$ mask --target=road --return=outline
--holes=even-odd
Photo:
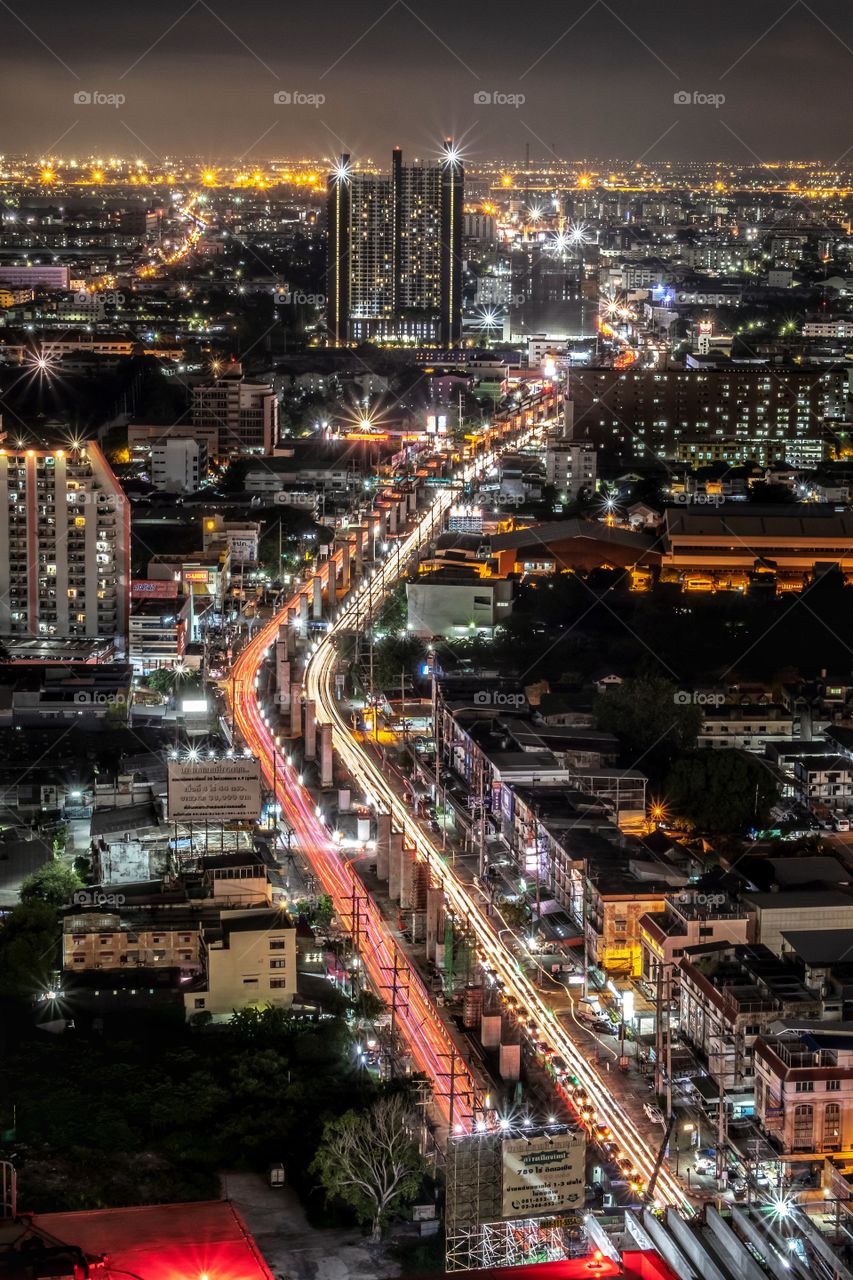
[[[374,616],[417,552],[441,526],[455,495],[450,488],[441,490],[411,532],[397,542],[388,560],[345,599],[328,633],[313,648],[305,674],[305,695],[315,703],[318,723],[331,723],[334,747],[345,770],[375,805],[390,813],[418,858],[429,864],[434,882],[442,887],[448,903],[475,935],[480,962],[500,978],[505,995],[514,1000],[522,1027],[530,1037],[564,1060],[577,1085],[566,1085],[590,1131],[602,1124],[611,1130],[620,1158],[630,1162],[629,1180],[640,1189],[651,1179],[657,1153],[531,982],[512,951],[500,937],[470,885],[461,882],[353,734],[348,712],[335,698],[336,636],[363,625],[367,616]],[[451,1100],[448,1079],[449,1039],[418,976],[409,968],[409,1003],[400,1024],[418,1066],[430,1076],[439,1108],[458,1133],[484,1122],[477,1114],[476,1091],[471,1080],[468,1098]],[[353,892],[365,894],[357,874],[344,862],[314,810],[313,801],[278,754],[276,770],[278,798],[305,855],[345,920],[352,917]],[[276,637],[280,621],[288,616],[286,610],[267,625],[244,651],[234,671],[235,720],[249,747],[260,757],[267,778],[271,781],[275,737],[257,701],[258,671]],[[370,936],[362,957],[376,989],[385,991],[397,951],[393,936],[366,895],[363,918]],[[685,1190],[664,1163],[657,1178],[655,1201],[691,1211]],[[460,468],[459,478],[465,480],[492,458],[487,455]]]
[[[360,959],[374,989],[387,1001],[392,984],[402,996],[394,1001],[396,1023],[410,1050],[415,1068],[430,1077],[435,1101],[446,1123],[470,1132],[475,1124],[475,1112],[482,1107],[476,1083],[456,1053],[452,1085],[449,1069],[454,1048],[420,976],[409,963],[354,870],[342,857],[308,792],[278,746],[267,716],[260,707],[257,695],[260,668],[277,637],[280,623],[312,587],[310,582],[298,591],[282,612],[267,624],[242,652],[233,670],[232,696],[235,723],[246,744],[259,759],[269,787],[273,786],[285,820],[294,831],[297,845],[357,942]],[[351,593],[352,600],[377,600],[389,563],[378,574]],[[454,495],[445,489],[436,503],[442,514]],[[334,557],[320,571],[327,580]],[[399,551],[388,560],[398,563]]]

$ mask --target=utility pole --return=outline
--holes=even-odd
[[[655,1032],[655,1094],[659,1099],[663,1091],[663,961],[659,959],[656,970],[656,1009]]]

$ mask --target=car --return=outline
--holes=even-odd
[[[663,1113],[660,1108],[648,1102],[644,1104],[644,1111],[649,1120],[653,1123],[664,1125],[665,1121]]]
[[[711,1175],[715,1173],[716,1168],[716,1164],[715,1160],[708,1157],[697,1157],[694,1166],[695,1172],[699,1175]]]

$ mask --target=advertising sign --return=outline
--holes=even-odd
[[[131,591],[132,596],[145,598],[168,599],[176,599],[178,595],[178,583],[173,580],[163,580],[137,579],[132,582]]]
[[[502,1216],[509,1219],[550,1215],[583,1206],[585,1177],[585,1139],[583,1135],[568,1132],[504,1140],[502,1147]]]
[[[170,761],[168,768],[168,815],[170,821],[190,822],[219,821],[257,821],[261,806],[261,785],[260,764],[257,759],[245,759],[196,762]]]

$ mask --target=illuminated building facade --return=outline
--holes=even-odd
[[[699,465],[718,460],[734,463],[754,459],[767,464],[784,459],[796,465],[811,455],[805,445],[810,442],[813,466],[825,456],[826,419],[841,416],[846,394],[846,371],[777,370],[767,367],[718,370],[632,370],[584,368],[573,371],[574,439],[591,439],[626,459],[633,458],[674,458]]]
[[[461,333],[461,296],[464,169],[452,142],[447,141],[439,164],[404,166],[401,149],[394,149],[390,174],[353,172],[349,155],[343,155],[328,182],[327,323],[331,342],[338,345],[368,341],[425,345],[458,343]]]
[[[7,552],[0,560],[0,635],[9,638],[115,638],[119,648],[127,634],[129,601],[130,519],[128,503],[100,448],[92,442],[78,448],[42,451],[6,449],[0,451],[0,544]]]

